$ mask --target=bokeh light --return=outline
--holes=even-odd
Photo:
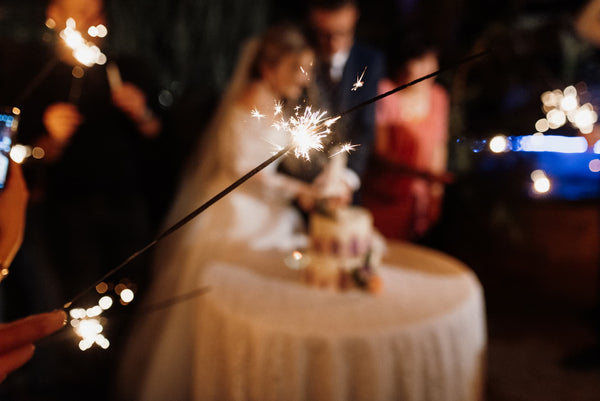
[[[103,310],[107,310],[108,309],[112,306],[113,302],[113,299],[109,296],[104,296],[99,300],[99,304],[98,304]]]
[[[500,153],[506,151],[508,147],[508,141],[506,136],[502,135],[495,135],[491,140],[489,144],[489,147],[492,152],[496,153]]]
[[[546,174],[543,170],[534,170],[530,175],[533,182],[533,190],[540,194],[548,193],[551,187],[551,183]]]
[[[589,170],[592,172],[600,172],[600,159],[594,159],[589,162]]]
[[[134,298],[134,294],[132,290],[128,289],[124,289],[124,290],[120,292],[120,296],[121,300],[125,303],[130,303]]]
[[[535,127],[536,131],[541,132],[546,132],[549,128],[548,120],[545,118],[541,118],[543,119],[540,119],[536,122]]]
[[[25,146],[19,144],[16,144],[11,148],[10,152],[10,156],[13,161],[17,163],[22,163],[27,156],[27,150]]]

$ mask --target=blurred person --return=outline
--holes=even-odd
[[[9,323],[0,323],[0,382],[4,381],[8,374],[22,366],[32,358],[35,348],[34,343],[62,328],[66,322],[66,314],[61,310],[48,313],[37,314]],[[22,242],[25,223],[25,211],[28,197],[28,193],[22,173],[19,165],[12,163],[9,169],[9,174],[6,187],[0,194],[0,282],[8,275],[8,269]]]
[[[373,213],[375,226],[387,237],[408,240],[416,240],[422,237],[439,218],[444,189],[443,184],[446,178],[447,143],[448,139],[449,98],[446,90],[433,79],[428,79],[383,99],[377,105],[375,151],[365,182],[364,195],[365,206]],[[424,42],[420,35],[409,35],[403,46],[394,46],[390,52],[390,77],[382,80],[379,86],[379,92],[384,93],[439,69],[436,49]]]
[[[24,252],[18,263],[26,266],[20,270],[26,276],[29,265],[44,271],[53,287],[44,289],[55,304],[62,303],[148,241],[157,224],[152,221],[153,199],[159,196],[155,174],[159,169],[159,136],[162,126],[153,79],[148,74],[149,68],[142,68],[142,62],[133,58],[111,55],[109,45],[103,38],[88,36],[88,28],[108,25],[103,0],[50,0],[46,7],[47,24],[55,30],[50,45],[19,58],[5,60],[13,72],[2,76],[12,80],[7,87],[15,94],[27,87],[29,77],[47,66],[52,66],[48,73],[19,105],[22,115],[17,141],[23,144],[41,148],[44,155],[41,159],[29,158],[23,165],[32,196],[28,214],[34,223],[26,234],[24,249],[35,249],[36,253]],[[72,52],[56,34],[66,27],[68,17],[72,18],[85,40],[93,42],[109,55],[109,63],[116,62],[122,78],[121,83],[110,85],[106,65],[83,66],[74,57]],[[39,310],[48,306],[39,304],[40,297],[31,301],[30,310]],[[17,68],[23,68],[27,73],[17,73]]]
[[[284,147],[289,139],[284,131],[276,130],[271,124],[282,116],[273,114],[275,103],[280,100],[292,110],[308,81],[314,54],[300,30],[291,25],[281,24],[268,29],[259,40],[251,40],[245,46],[228,89],[206,134],[181,181],[180,188],[167,222],[169,226],[271,156],[275,147]],[[194,219],[158,247],[156,256],[154,283],[146,297],[147,303],[155,303],[202,288],[201,274],[205,266],[231,255],[247,255],[269,250],[291,250],[305,242],[300,214],[289,203],[297,196],[306,207],[311,207],[315,197],[312,185],[277,172],[277,160]],[[164,310],[141,317],[132,334],[124,361],[119,389],[123,398],[140,400],[193,399],[195,330],[189,319],[197,313],[202,300],[192,299]],[[264,115],[259,118],[253,117],[253,109]]]
[[[579,35],[578,36],[591,44],[597,48],[600,47],[600,0],[589,0],[580,10],[574,21],[575,32]]]

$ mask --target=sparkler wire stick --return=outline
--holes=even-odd
[[[468,56],[446,67],[441,68],[436,71],[416,79],[410,82],[395,88],[389,91],[362,102],[339,114],[339,118],[343,116],[353,112],[356,110],[380,100],[397,92],[405,89],[418,83],[436,76],[448,70],[453,69],[461,65],[488,54],[491,50],[488,49]]]
[[[17,96],[15,100],[12,104],[20,106],[23,101],[28,98],[31,94],[41,83],[50,73],[55,67],[58,64],[59,60],[57,57],[53,57],[53,58],[49,60],[43,68],[30,82],[22,92]]]
[[[73,76],[72,78],[70,92],[69,90],[68,102],[72,104],[77,104],[79,101],[82,92],[83,76]]]
[[[108,272],[91,285],[79,293],[63,306],[64,309],[67,309],[98,284],[121,269],[133,260],[146,252],[155,246],[159,242],[166,237],[179,229],[205,210],[228,194],[269,165],[292,149],[292,145],[288,145],[243,176],[230,185],[174,224],[145,246],[131,255],[120,264]]]
[[[152,304],[145,307],[136,311],[136,314],[150,313],[178,304],[205,294],[210,292],[211,288],[207,286],[199,288],[177,296],[167,299],[163,301]]]
[[[108,272],[98,280],[75,296],[70,301],[63,305],[63,309],[68,309],[77,301],[98,284],[124,267],[131,261],[155,246],[160,241],[180,228],[205,210],[228,194],[269,165],[284,155],[292,149],[294,145],[288,145],[217,194],[193,211],[174,224],[166,230],[155,239],[129,257],[119,265]],[[415,84],[438,75],[447,70],[455,68],[460,65],[481,57],[489,53],[489,49],[484,51],[471,55],[449,66],[436,71],[363,102],[343,112],[338,116],[324,122],[325,126],[328,121],[335,121],[343,116],[393,94]],[[177,303],[177,299],[164,301],[171,305]],[[184,298],[185,299],[195,296],[193,294]],[[202,295],[205,291],[199,291]]]

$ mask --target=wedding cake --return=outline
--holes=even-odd
[[[309,224],[310,256],[310,262],[305,268],[305,279],[311,285],[322,287],[335,288],[344,290],[356,287],[374,292],[379,292],[381,285],[380,279],[376,272],[376,268],[379,263],[381,253],[375,245],[375,235],[372,216],[366,209],[359,207],[345,207],[327,211],[315,212],[311,214]]]
[[[309,262],[304,268],[304,276],[309,285],[345,290],[356,287],[377,293],[381,288],[381,281],[375,269],[380,262],[383,246],[373,227],[373,218],[369,211],[360,207],[347,206],[339,207],[340,203],[334,200],[343,199],[349,190],[357,190],[360,185],[360,180],[354,172],[346,167],[347,158],[343,152],[337,151],[325,167],[323,173],[314,181],[320,189],[317,206],[309,218]]]

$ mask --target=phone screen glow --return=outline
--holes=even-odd
[[[10,114],[0,114],[0,189],[4,188],[8,171],[10,153],[12,142],[12,134],[14,133],[17,123],[14,116]]]

